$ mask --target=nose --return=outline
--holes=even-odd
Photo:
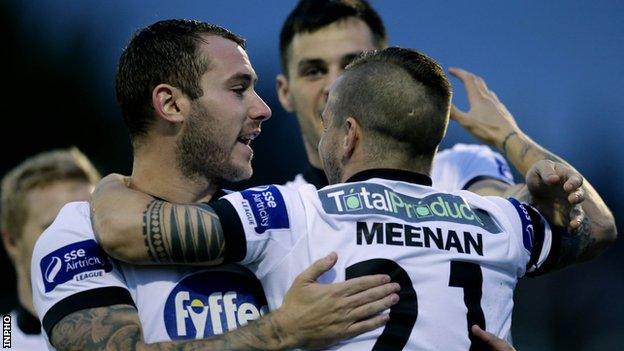
[[[272,114],[272,112],[270,108],[258,94],[254,92],[256,99],[255,103],[254,103],[249,112],[249,117],[254,120],[262,122],[270,118]]]
[[[338,77],[342,74],[344,70],[342,68],[338,69],[339,68],[333,68],[335,69],[331,69],[327,76],[326,84],[325,85],[323,89],[323,96],[326,102],[328,97],[329,91],[332,85]]]

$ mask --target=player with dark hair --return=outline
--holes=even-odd
[[[7,173],[2,180],[0,214],[1,233],[4,246],[15,268],[17,281],[17,293],[19,304],[15,310],[11,312],[12,350],[40,350],[46,347],[45,339],[41,333],[41,325],[36,315],[32,300],[30,265],[33,248],[38,237],[52,223],[62,206],[71,201],[84,201],[89,199],[92,190],[101,176],[83,153],[74,147],[69,149],[43,152],[28,158]]]
[[[336,340],[374,329],[387,321],[387,315],[377,315],[396,303],[398,284],[390,283],[388,275],[374,275],[354,281],[328,285],[315,283],[316,279],[335,264],[337,257],[333,253],[316,261],[296,279],[281,308],[268,313],[266,299],[260,283],[249,269],[230,263],[217,268],[169,266],[139,267],[118,262],[107,256],[98,244],[90,223],[90,208],[88,202],[72,202],[63,207],[55,221],[41,236],[35,246],[32,261],[34,304],[51,345],[61,350],[191,350],[270,350],[300,347],[320,347]],[[261,123],[270,117],[271,111],[254,89],[257,78],[240,38],[223,28],[200,22],[185,20],[164,20],[138,31],[122,54],[117,71],[117,96],[131,135],[134,154],[132,186],[159,198],[178,203],[196,203],[199,209],[223,194],[219,187],[223,180],[235,181],[251,176],[252,141],[260,132]],[[238,250],[236,243],[225,244],[222,240],[197,241],[191,236],[181,236],[172,241],[161,232],[145,239],[155,249],[150,253],[154,263],[165,264],[180,260],[190,262],[220,255],[222,264],[233,261],[231,254]],[[199,229],[206,219],[181,213],[168,219]],[[151,218],[145,222],[146,229],[158,226],[158,220]],[[175,249],[172,253],[163,250],[169,245]]]
[[[385,48],[388,41],[385,28],[378,14],[366,0],[301,0],[288,16],[282,28],[280,38],[280,55],[283,74],[278,75],[277,82],[278,96],[283,107],[296,115],[300,126],[309,166],[287,185],[296,186],[310,183],[320,188],[328,184],[321,167],[316,146],[320,138],[321,130],[320,115],[325,105],[329,86],[343,71],[345,66],[362,51]],[[493,188],[503,191],[513,184],[513,178],[503,157],[484,146],[459,144],[450,149],[442,151],[434,160],[432,176],[435,187],[442,190],[468,189],[482,191],[487,191]]]
[[[332,185],[319,190],[311,185],[296,187],[269,185],[230,194],[206,206],[174,204],[128,188],[119,176],[109,176],[100,183],[92,201],[94,224],[101,236],[102,244],[114,257],[140,264],[164,262],[189,263],[189,250],[181,250],[175,243],[184,240],[211,243],[218,242],[233,249],[227,255],[217,250],[192,262],[209,265],[220,264],[228,256],[252,270],[266,288],[269,307],[277,308],[294,276],[308,264],[329,251],[338,250],[341,258],[332,271],[322,278],[328,281],[350,280],[367,274],[388,273],[401,287],[399,303],[391,308],[389,321],[386,326],[339,344],[338,349],[455,350],[477,349],[485,343],[494,348],[494,336],[509,339],[514,288],[518,278],[541,274],[570,263],[569,254],[585,247],[577,241],[589,238],[597,247],[614,241],[616,233],[612,215],[578,172],[563,163],[541,160],[527,172],[525,190],[530,194],[535,207],[512,198],[483,197],[467,191],[441,191],[431,187],[431,164],[448,124],[451,92],[447,78],[439,65],[423,54],[409,49],[390,48],[362,55],[348,66],[344,74],[332,84],[322,119],[323,130],[318,148],[321,162]],[[183,215],[195,221],[181,220]]]
[[[283,73],[277,76],[278,95],[283,108],[296,114],[310,165],[286,185],[296,187],[307,184],[312,184],[319,188],[329,184],[321,168],[317,147],[322,130],[320,115],[325,106],[329,87],[343,72],[346,65],[363,51],[385,48],[388,41],[385,28],[379,16],[366,0],[300,0],[283,24],[280,36],[280,55]],[[467,113],[452,105],[451,117],[477,138],[487,144],[498,149],[523,176],[538,160],[549,160],[569,164],[534,141],[519,128],[513,117],[480,77],[461,69],[451,68],[450,73],[461,79],[467,92],[470,108]],[[514,196],[530,203],[524,184],[515,184],[506,160],[498,153],[483,145],[458,144],[450,149],[439,151],[433,160],[431,174],[434,188],[447,191],[463,189],[482,195]],[[610,242],[610,238],[598,238],[580,237],[575,244],[564,247],[562,266],[584,261],[598,255]],[[603,231],[608,232],[612,217],[609,221],[592,223]],[[601,211],[610,211],[601,199]],[[592,195],[599,197],[596,191],[589,185]]]

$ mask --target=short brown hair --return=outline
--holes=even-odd
[[[9,234],[10,238],[15,240],[19,239],[28,213],[25,198],[31,190],[44,187],[58,181],[73,180],[82,181],[94,184],[101,178],[99,173],[85,155],[76,148],[72,147],[68,149],[46,151],[30,157],[8,172],[2,180],[1,189],[0,221],[1,229]]]
[[[302,33],[313,33],[325,27],[342,20],[349,18],[357,18],[366,23],[372,33],[374,45],[380,49],[387,45],[387,34],[383,23],[378,13],[372,7],[367,0],[300,0],[296,6],[288,16],[283,25],[280,34],[280,41],[279,45],[281,63],[284,75],[288,75],[289,48],[295,36]]]
[[[333,121],[337,125],[341,125],[347,117],[351,116],[356,118],[364,128],[370,131],[369,138],[376,141],[367,146],[372,155],[378,151],[380,157],[387,157],[391,150],[396,156],[404,155],[410,158],[432,159],[446,131],[450,107],[451,87],[443,70],[434,60],[415,50],[395,47],[364,53],[347,66],[342,82],[336,90],[338,101]]]
[[[199,54],[199,44],[205,41],[201,35],[214,35],[233,41],[245,50],[245,40],[241,37],[220,26],[198,21],[179,19],[171,19],[157,22],[136,32],[122,54],[118,64],[116,78],[116,96],[133,144],[136,148],[136,138],[147,133],[149,127],[154,120],[153,111],[150,102],[152,91],[158,84],[167,83],[179,88],[193,100],[203,95],[200,83],[200,78],[209,68],[209,62]]]

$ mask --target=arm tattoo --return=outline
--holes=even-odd
[[[167,203],[161,200],[153,200],[143,212],[143,232],[144,242],[151,260],[158,263],[184,263],[207,262],[223,257],[225,250],[224,234],[218,217],[212,208],[207,205],[179,205]]]
[[[561,246],[557,264],[557,268],[561,268],[574,263],[578,263],[589,259],[592,257],[595,246],[596,239],[592,236],[592,224],[588,218],[584,218],[581,223],[580,227],[572,233],[564,231],[561,238]]]
[[[281,337],[283,332],[275,323],[271,315],[265,316],[259,320],[250,322],[247,326],[241,327],[234,331],[202,340],[194,340],[171,342],[163,342],[148,344],[144,344],[140,323],[136,309],[129,305],[115,305],[82,310],[69,314],[58,322],[52,329],[50,341],[59,351],[80,350],[98,350],[125,351],[142,350],[146,351],[185,350],[202,350],[206,351],[215,350],[224,351],[281,349],[284,343]]]
[[[502,143],[502,150],[504,155],[507,155],[507,143],[510,138],[515,135],[517,135],[517,132],[513,131],[506,135]]]
[[[122,343],[126,344],[132,342],[129,336],[133,334],[138,334],[139,330],[138,318],[136,310],[132,306],[126,305],[116,305],[108,307],[88,309],[82,310],[69,314],[58,322],[52,330],[50,342],[59,350],[121,350]]]
[[[533,149],[533,148],[530,144],[526,143],[524,143],[520,152],[520,158],[524,160],[526,157],[526,156],[531,149]]]

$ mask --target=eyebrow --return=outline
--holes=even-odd
[[[254,74],[253,76],[252,74],[239,72],[227,79],[226,84],[241,83],[245,84],[246,85],[256,85],[254,84],[258,81],[258,77]]]
[[[326,61],[322,59],[318,58],[304,58],[298,62],[297,68],[300,70],[306,66],[319,65],[326,65]],[[349,63],[366,50],[361,51],[353,52],[345,54],[340,59],[341,64],[345,65]]]
[[[306,66],[317,65],[325,65],[325,61],[321,59],[316,58],[314,59],[304,59],[298,62],[298,70],[300,70]]]
[[[357,53],[351,53],[344,55],[341,59],[341,64],[343,64],[345,66],[352,62],[352,61],[360,55],[360,54],[365,51],[361,51]]]

